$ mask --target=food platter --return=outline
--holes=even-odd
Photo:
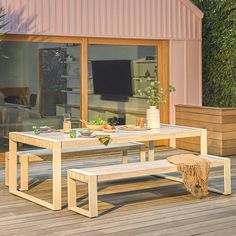
[[[144,127],[132,126],[123,126],[118,128],[119,130],[128,131],[143,131],[150,130],[152,129],[148,127]]]
[[[116,132],[116,129],[107,129],[103,128],[103,130],[102,128],[103,132],[109,133],[113,133]]]

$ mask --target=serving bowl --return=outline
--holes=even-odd
[[[89,136],[87,137],[91,136],[92,132],[93,134],[93,131],[86,129],[81,129],[83,130],[79,130],[80,135],[83,136]]]
[[[39,128],[41,132],[45,132],[49,131],[51,127],[49,126],[40,126]]]
[[[96,125],[86,124],[86,127],[90,130],[97,131],[101,131],[104,127],[104,125]]]

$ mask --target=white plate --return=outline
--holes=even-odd
[[[109,130],[111,129],[102,129],[103,131],[109,133],[113,133],[117,131],[114,129]]]
[[[127,127],[123,126],[118,128],[120,129],[118,130],[127,131],[142,131],[151,130],[151,128],[147,127],[142,127],[144,128],[138,127]]]

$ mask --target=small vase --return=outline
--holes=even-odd
[[[149,107],[151,108],[147,109],[146,114],[147,126],[150,128],[160,128],[160,113],[159,109],[156,108],[156,106],[151,106]]]

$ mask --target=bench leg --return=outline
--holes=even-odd
[[[69,176],[67,180],[68,184],[68,208],[71,209],[75,208],[76,206],[76,180],[75,180],[71,178]]]
[[[230,159],[225,159],[224,162],[224,193],[222,194],[227,195],[231,194],[231,164]]]
[[[90,217],[97,217],[98,215],[98,211],[97,194],[97,176],[89,176],[88,189],[89,206]]]
[[[128,151],[127,150],[123,150],[122,153],[122,163],[124,164],[128,164]]]
[[[73,179],[68,176],[68,209],[69,209],[75,212],[86,216],[91,218],[93,217],[97,217],[98,215],[97,193],[97,176],[89,176],[88,183],[88,194],[89,210],[86,210],[79,207],[77,207],[76,198],[76,180]]]
[[[154,161],[155,160],[155,156],[153,155],[155,155],[154,150],[154,141],[149,141],[149,148],[148,155],[149,161]]]
[[[9,186],[9,154],[7,151],[5,154],[5,185],[8,186]]]
[[[140,162],[145,162],[146,160],[146,151],[145,144],[144,144],[140,146]]]
[[[28,155],[22,155],[20,158],[20,190],[23,191],[27,191],[28,189],[28,185],[29,181],[28,177],[29,157]]]
[[[204,130],[201,130],[200,143],[201,147],[200,145],[200,151],[201,155],[207,154],[207,130],[203,129]]]

